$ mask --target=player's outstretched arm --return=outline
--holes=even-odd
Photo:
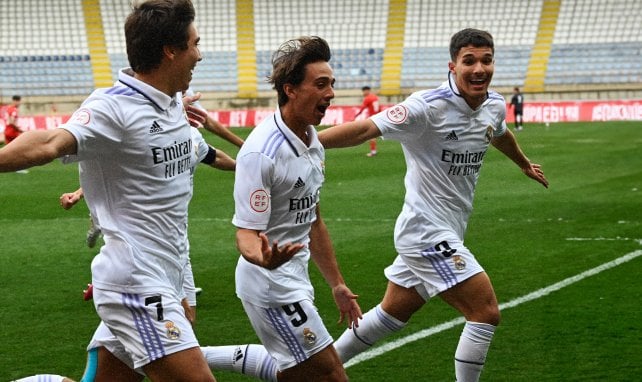
[[[199,92],[186,95],[183,98],[183,102],[190,125],[199,128],[204,128],[240,148],[244,142],[244,140],[233,133],[219,122],[215,120],[208,114],[206,110],[199,105],[197,101],[201,98],[202,94]]]
[[[218,169],[226,171],[234,171],[236,166],[236,161],[231,156],[219,149],[215,149],[216,151],[216,157],[214,162],[212,162],[211,166]]]
[[[229,129],[225,127],[219,122],[214,119],[208,115],[204,124],[203,125],[205,129],[215,134],[240,148],[243,144],[244,140],[238,136],[232,133]]]
[[[61,156],[75,154],[77,148],[75,139],[71,133],[64,129],[59,128],[50,130],[34,130],[23,133],[11,143],[0,149],[0,172],[10,172],[46,164]]]
[[[518,165],[524,174],[540,183],[547,188],[549,184],[539,164],[533,164],[525,155],[519,146],[512,131],[507,129],[503,135],[493,138],[492,144],[505,155]]]
[[[350,122],[334,126],[323,130],[319,132],[318,136],[321,143],[325,148],[332,148],[356,146],[373,138],[379,137],[382,133],[370,119],[363,120]]]

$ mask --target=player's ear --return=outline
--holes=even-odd
[[[176,47],[174,46],[168,45],[164,45],[163,48],[163,52],[165,56],[169,58],[173,58],[176,54]]]
[[[449,71],[453,74],[456,74],[455,69],[455,63],[451,61],[449,61],[448,64]]]
[[[296,97],[296,92],[295,94],[296,87],[289,83],[287,83],[283,85],[283,89],[284,93],[288,96],[289,99],[292,99]]]

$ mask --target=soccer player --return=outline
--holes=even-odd
[[[380,112],[379,98],[371,89],[369,86],[365,86],[360,90],[362,90],[363,98],[362,104],[360,110],[355,114],[355,118],[359,116],[363,111],[367,110],[366,118],[370,117]],[[369,144],[370,146],[370,150],[367,154],[368,157],[374,157],[377,153],[376,138],[370,140]]]
[[[262,346],[258,345],[241,345],[244,347],[235,347],[233,354],[237,362],[225,361],[208,362],[208,366],[212,369],[228,370],[250,375],[268,381],[272,378],[276,378],[277,372],[275,363]],[[192,135],[194,146],[192,157],[190,173],[193,175],[197,163],[202,163],[221,170],[231,171],[235,170],[235,160],[227,154],[207,144],[198,130],[192,126]],[[90,342],[87,349],[88,355],[85,370],[80,382],[93,382],[97,371],[97,356],[99,349],[110,343],[121,352],[120,357],[128,358],[125,349],[120,347],[118,340],[110,331],[105,324],[101,322]],[[183,292],[184,298],[181,302],[191,323],[195,323],[196,295],[199,289],[194,287],[194,281],[190,265],[187,270],[183,285]],[[73,382],[73,380],[59,375],[40,374],[16,380],[16,382]],[[206,111],[193,110],[191,105],[185,104],[189,117],[194,117],[195,112],[200,113],[196,118],[190,118],[190,124],[202,126],[207,117]],[[66,209],[71,208],[82,196],[82,188],[73,193],[63,194],[67,198],[61,198],[61,205]],[[229,351],[224,345],[220,347],[207,347],[202,349],[205,356],[211,358],[221,354],[228,355]],[[91,300],[93,296],[93,288],[90,283],[84,294],[84,300]],[[190,95],[188,100],[197,99],[201,95]]]
[[[195,11],[190,0],[151,0],[136,4],[125,23],[127,53],[131,68],[119,71],[117,86],[95,90],[66,123],[52,130],[26,132],[0,151],[0,171],[7,172],[47,163],[64,156],[70,161],[78,161],[83,170],[80,181],[89,209],[99,220],[106,242],[92,263],[93,298],[98,315],[126,351],[127,359],[114,348],[101,347],[98,352],[96,381],[143,381],[143,373],[152,381],[176,380],[216,381],[200,349],[190,322],[181,303],[183,281],[189,262],[187,235],[187,207],[191,196],[190,171],[193,147],[192,134],[181,99],[181,93],[188,88],[194,67],[202,58],[198,47],[199,37],[194,23]]]
[[[511,99],[510,105],[512,109],[513,107],[515,130],[520,132],[523,128],[523,107],[524,99],[523,95],[518,87],[515,87],[513,95]]]
[[[273,69],[269,80],[278,94],[278,109],[251,132],[238,154],[234,189],[235,211],[233,223],[237,228],[237,246],[241,254],[236,269],[236,292],[260,340],[277,362],[281,381],[347,381],[346,373],[332,344],[333,340],[313,303],[314,293],[308,273],[308,263],[311,258],[331,288],[340,313],[340,321],[347,319],[350,328],[362,314],[355,296],[347,287],[338,267],[327,228],[320,214],[320,191],[324,178],[324,150],[318,140],[315,128],[321,121],[334,96],[334,75],[329,63],[331,50],[323,38],[306,36],[284,42],[272,56]]]
[[[523,153],[505,122],[506,103],[498,93],[488,90],[494,71],[494,45],[492,36],[483,30],[465,29],[453,35],[450,42],[449,74],[447,80],[437,89],[418,91],[399,104],[367,120],[352,122],[329,128],[319,133],[319,139],[326,148],[353,146],[379,136],[400,141],[406,158],[405,201],[394,230],[395,246],[399,256],[384,270],[389,282],[381,303],[365,314],[359,325],[345,331],[334,344],[343,362],[374,345],[376,341],[403,328],[413,314],[431,298],[438,296],[460,312],[466,320],[454,357],[456,380],[460,382],[477,381],[483,368],[489,346],[500,319],[498,304],[490,279],[473,254],[464,244],[464,235],[472,207],[474,191],[483,159],[490,143],[516,163],[524,174],[548,188],[548,183],[539,165],[531,162]]]
[[[201,97],[201,93],[195,93],[189,89],[184,94],[184,102],[187,98],[192,103],[184,104],[190,124],[194,127],[202,127],[235,145],[239,147],[244,143],[243,139],[237,136],[211,117],[198,101]],[[102,232],[96,218],[90,215],[89,222],[89,228],[86,234],[86,243],[89,248],[93,248],[102,234]],[[81,187],[75,191],[68,193],[64,193],[59,197],[60,205],[65,209],[69,209],[75,205],[84,195]],[[202,288],[197,288],[197,293],[201,292]]]
[[[18,113],[21,102],[21,95],[12,95],[12,103],[8,106],[7,106],[5,111],[6,115],[6,121],[4,134],[5,144],[9,144],[23,132],[17,123],[18,119]]]
[[[19,127],[18,122],[19,110],[22,99],[20,95],[13,95],[12,98],[12,103],[6,108],[5,112],[6,116],[6,120],[4,134],[5,145],[10,143],[23,133],[23,130]],[[21,169],[16,171],[16,173],[23,174],[27,174],[29,171],[25,169]]]
[[[96,218],[90,214],[89,219],[90,224],[86,234],[86,243],[89,248],[93,248],[96,244],[102,232]],[[61,206],[65,209],[69,209],[73,207],[78,201],[84,197],[82,188],[79,188],[73,192],[68,193],[64,193],[60,196],[59,201]]]

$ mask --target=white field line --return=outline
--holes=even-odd
[[[511,301],[499,305],[501,311],[510,308],[515,307],[521,304],[541,298],[549,294],[587,278],[624,263],[632,260],[642,255],[642,250],[637,250],[616,259],[551,285],[515,299]],[[460,317],[441,324],[412,334],[402,338],[371,349],[356,356],[347,362],[344,366],[347,368],[379,356],[410,343],[430,336],[452,328],[465,322],[464,317]]]

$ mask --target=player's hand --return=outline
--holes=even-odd
[[[531,165],[521,170],[529,177],[535,180],[547,188],[549,184],[541,168],[541,165],[537,164],[529,164]]]
[[[261,266],[270,270],[275,269],[291,259],[294,255],[305,246],[302,244],[298,244],[288,243],[282,246],[278,246],[278,241],[274,241],[271,246],[266,235],[262,233],[258,233],[261,240],[261,251],[263,256]]]
[[[184,96],[182,100],[186,113],[189,124],[194,127],[198,128],[202,128],[208,116],[207,111],[197,107],[192,104],[201,98],[201,93],[197,93],[191,96]]]
[[[335,302],[340,312],[340,318],[338,324],[347,321],[348,328],[358,327],[358,320],[363,318],[361,309],[357,301],[358,295],[353,294],[349,288],[344,284],[340,284],[332,288],[332,291]]]
[[[83,290],[83,297],[84,301],[88,301],[93,299],[93,285],[91,284],[87,284],[87,289]]]
[[[66,210],[70,209],[72,207],[80,200],[80,196],[75,192],[71,193],[65,193],[60,196],[59,201],[61,206]]]

